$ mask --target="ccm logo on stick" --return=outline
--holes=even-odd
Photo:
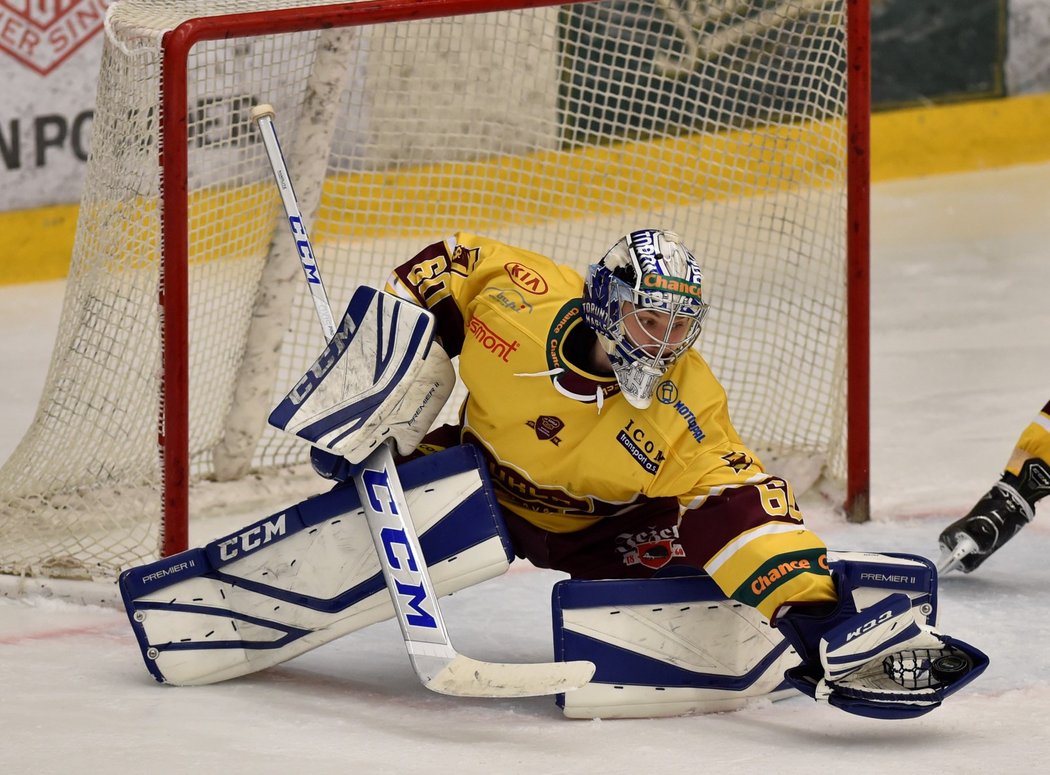
[[[300,217],[296,216],[290,216],[289,220],[300,258],[315,262],[307,232]],[[315,284],[320,284],[321,281],[315,264],[308,264],[303,264],[309,282]]]
[[[433,615],[422,608],[427,601],[427,596],[419,566],[404,530],[385,526],[379,533],[397,593],[407,599],[407,605],[413,612],[406,612],[406,621],[414,626],[436,629],[437,623]],[[386,470],[365,469],[362,474],[370,505],[377,512],[383,512],[401,517],[394,499],[390,497],[389,475]],[[386,499],[380,498],[379,489],[386,491]]]

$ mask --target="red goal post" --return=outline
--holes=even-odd
[[[351,3],[124,0],[109,13],[91,157],[61,328],[37,420],[0,475],[0,532],[13,538],[0,552],[0,572],[109,577],[121,568],[188,546],[190,515],[225,508],[246,493],[215,482],[248,482],[252,497],[266,490],[275,509],[288,502],[276,472],[304,465],[303,446],[265,427],[266,412],[316,355],[320,342],[291,259],[264,157],[250,130],[252,103],[275,104],[282,140],[335,306],[360,282],[375,284],[420,247],[460,228],[503,238],[583,269],[629,228],[656,225],[680,231],[702,262],[713,307],[700,347],[727,387],[736,427],[769,466],[800,482],[839,481],[849,519],[863,521],[868,512],[868,10],[866,0],[790,0],[549,3],[543,0],[371,0]],[[66,455],[69,438],[79,439],[79,455]]]

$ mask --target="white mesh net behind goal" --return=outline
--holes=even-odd
[[[728,390],[733,419],[744,438],[771,467],[792,458],[841,476],[843,438],[846,84],[844,0],[609,1],[206,41],[192,48],[187,71],[189,342],[191,515],[200,509],[213,480],[250,480],[283,504],[280,471],[307,461],[305,444],[265,426],[266,413],[306,369],[324,344],[289,241],[268,164],[249,117],[254,103],[270,103],[334,308],[346,304],[356,284],[381,285],[390,270],[429,244],[461,228],[517,244],[583,270],[622,235],[640,226],[680,232],[702,263],[711,313],[699,346]],[[156,556],[163,527],[158,427],[166,247],[161,239],[161,35],[190,17],[319,5],[314,3],[124,1],[111,7],[95,112],[92,148],[62,320],[39,410],[29,433],[0,472],[0,573],[107,576]]]

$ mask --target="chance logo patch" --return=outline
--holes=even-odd
[[[112,0],[0,0],[0,48],[27,67],[42,75],[46,75],[55,69],[103,28],[105,13]]]

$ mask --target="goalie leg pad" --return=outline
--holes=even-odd
[[[563,661],[589,660],[597,666],[592,682],[570,693],[559,695],[558,702],[567,718],[643,718],[727,711],[739,708],[757,698],[779,699],[795,693],[783,678],[785,670],[798,664],[798,659],[782,636],[755,609],[728,599],[708,575],[633,580],[562,581],[554,586],[552,601],[556,658]]]
[[[159,681],[179,685],[214,683],[276,665],[334,639],[395,615],[357,494],[352,487],[338,487],[205,545],[122,573],[119,582],[121,593],[148,670]],[[439,594],[448,594],[504,573],[514,554],[484,467],[475,448],[463,445],[410,462],[399,469],[425,558]]]

